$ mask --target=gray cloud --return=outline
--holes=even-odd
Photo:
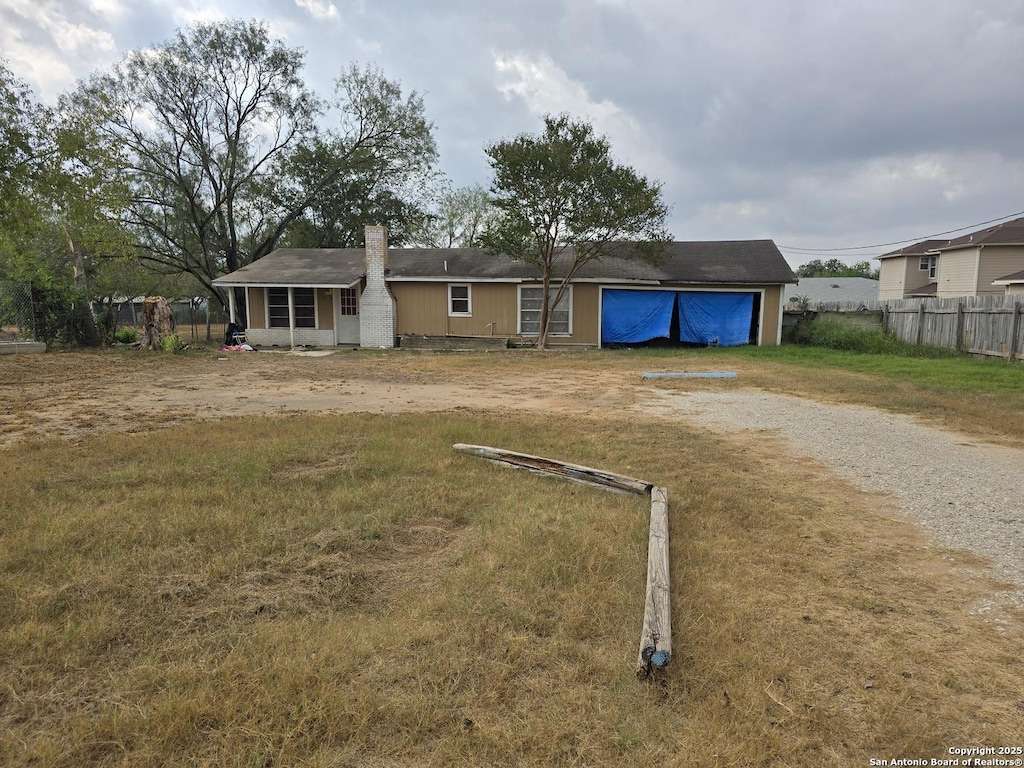
[[[889,2],[786,0],[772,4],[711,0],[529,0],[506,5],[457,0],[426,4],[402,0],[194,1],[171,11],[157,1],[125,3],[118,14],[116,2],[0,0],[0,41],[14,69],[51,100],[62,87],[131,49],[167,39],[184,19],[223,16],[260,17],[290,44],[306,49],[310,86],[325,94],[340,68],[352,61],[377,64],[407,87],[422,92],[437,129],[443,168],[458,185],[488,182],[484,144],[539,127],[543,112],[567,110],[588,117],[611,138],[617,156],[664,183],[666,200],[673,205],[673,233],[681,239],[771,237],[784,244],[828,248],[921,236],[1024,209],[1024,105],[1017,96],[1019,76],[1024,69],[1024,2],[1020,0],[893,0]]]

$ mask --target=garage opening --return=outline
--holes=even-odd
[[[747,292],[729,292],[607,289],[602,292],[602,346],[690,346],[734,346],[757,343],[761,293]]]

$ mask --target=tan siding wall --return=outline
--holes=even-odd
[[[559,337],[555,342],[563,341],[567,343],[590,345],[597,345],[598,341],[599,319],[599,286],[595,284],[576,284],[573,288],[573,335],[569,337]]]
[[[397,330],[398,334],[480,336],[511,336],[517,333],[518,288],[516,283],[471,283],[472,317],[448,317],[448,284],[441,282],[390,282],[389,286],[397,301]],[[597,345],[599,330],[599,304],[600,286],[591,282],[573,285],[573,334],[569,337],[551,337],[550,342],[554,346],[572,344]],[[723,284],[703,286],[664,286],[672,290],[764,291],[762,301],[762,343],[769,347],[777,343],[782,286],[739,286]]]
[[[1003,295],[1005,286],[993,286],[992,281],[1004,276],[1024,270],[1024,247],[1018,246],[1011,246],[999,247],[992,246],[981,249],[981,263],[978,284],[978,295]]]
[[[909,257],[896,257],[880,260],[879,291],[879,300],[894,299],[902,299],[907,288],[908,270],[910,261]],[[914,262],[915,270],[919,261],[915,256]],[[913,287],[918,287],[915,283]]]
[[[1008,295],[1024,295],[1024,285],[1020,284],[1015,284],[1013,285],[1005,286],[1007,296]]]
[[[517,334],[518,283],[471,283],[472,317],[448,317],[448,284],[441,282],[390,282],[389,286],[396,298],[398,309],[397,333],[401,334],[479,336],[512,336]],[[588,285],[573,287],[573,323],[574,335],[570,337],[558,337],[556,343],[597,344],[597,286]]]
[[[331,289],[320,289],[315,289],[315,294],[317,303],[318,321],[318,328],[322,330],[334,330],[334,293]]]
[[[938,260],[936,297],[943,298],[974,295],[976,290],[977,248],[942,252]]]
[[[396,332],[402,334],[447,335],[447,287],[445,283],[421,282],[390,282],[388,286],[396,300],[397,309]]]
[[[763,305],[763,319],[760,334],[762,346],[774,346],[778,344],[780,323],[781,301],[785,286],[766,286],[762,301]]]
[[[266,314],[266,296],[264,288],[248,288],[248,308],[249,328],[263,329],[267,328]]]
[[[516,312],[517,302],[516,285],[507,283],[496,284],[470,283],[472,317],[446,317],[448,333],[454,335],[485,336],[510,336],[516,333]],[[447,285],[443,284],[441,300],[444,311],[447,316]]]

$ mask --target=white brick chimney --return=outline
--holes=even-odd
[[[395,347],[396,321],[396,307],[395,300],[385,282],[388,249],[386,228],[382,226],[365,226],[366,284],[361,296],[359,306],[360,346],[364,348],[391,348]]]

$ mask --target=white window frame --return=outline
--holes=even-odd
[[[447,287],[448,303],[448,317],[472,317],[472,285],[467,283],[449,283]],[[466,301],[466,311],[455,311],[453,301]],[[453,297],[453,288],[466,288],[466,297]]]
[[[339,317],[353,317],[359,314],[358,307],[359,291],[354,288],[343,287],[336,289],[338,313]]]
[[[265,298],[266,324],[268,329],[273,328],[290,328],[291,318],[289,317],[285,325],[272,325],[270,311],[270,294],[271,290],[283,290],[288,291],[288,287],[278,286],[267,287],[264,292]],[[293,295],[295,290],[308,290],[312,291],[314,313],[313,314],[313,326],[300,325],[296,324],[295,329],[301,329],[312,330],[319,329],[319,303],[316,296],[316,288],[300,287],[292,287]]]
[[[938,257],[934,255],[928,256],[921,256],[919,263],[919,271],[927,271],[930,279],[935,279],[937,274],[937,261]]]
[[[535,284],[520,284],[517,290],[517,335],[530,337],[539,336],[539,332],[523,332],[523,309],[522,302],[524,289],[542,291],[544,286]],[[567,332],[556,332],[549,323],[549,337],[571,337],[573,333],[573,285],[568,285],[562,299],[567,306],[568,311]],[[549,288],[549,296],[554,297],[559,287],[552,284]],[[554,310],[553,306],[548,310]]]

